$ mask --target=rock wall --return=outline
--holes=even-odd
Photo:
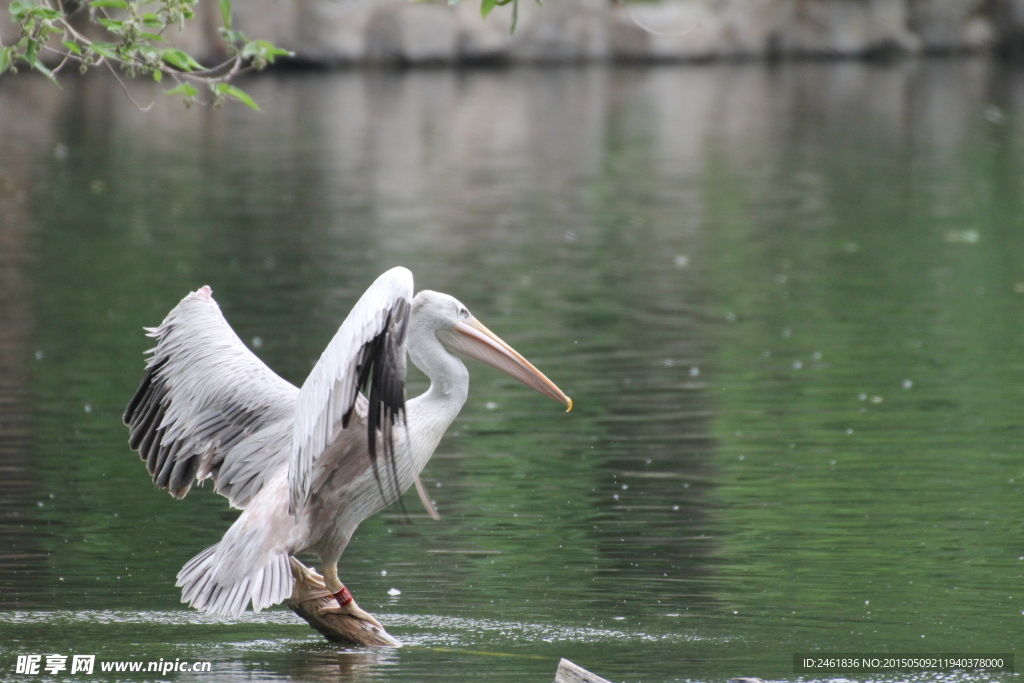
[[[661,0],[627,3],[622,0],[548,0],[543,7],[530,0],[521,0],[517,31],[510,36],[511,7],[499,7],[485,20],[480,17],[478,0],[466,0],[456,5],[405,0],[247,0],[235,4],[236,26],[253,36],[264,38],[295,51],[301,62],[324,66],[361,63],[439,64],[485,62],[681,61],[748,58],[810,57],[864,57],[899,54],[999,51],[1024,56],[1024,0]],[[177,42],[197,53],[214,59],[224,49],[216,34],[216,9],[211,0],[202,0],[198,19]],[[7,45],[16,37],[5,10],[11,0],[0,0],[0,41]]]
[[[680,61],[747,58],[807,57],[864,57],[899,54],[977,52],[1000,48],[1024,53],[1024,0],[661,0],[627,3],[622,0],[549,0],[542,7],[531,0],[521,0],[518,30],[510,36],[511,7],[499,7],[484,21],[479,14],[479,0],[464,0],[458,5],[400,0],[250,0],[238,4],[238,23],[255,35],[267,35],[296,51],[303,60],[317,64],[360,63],[557,62],[606,61]]]

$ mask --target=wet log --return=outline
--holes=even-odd
[[[555,683],[611,683],[611,682],[594,674],[563,658],[560,662],[555,678]]]
[[[293,611],[327,639],[333,642],[367,646],[381,646],[400,647],[401,642],[373,623],[350,615],[329,613],[321,615],[318,610],[335,602],[333,596],[326,588],[322,576],[293,557],[291,563],[295,584],[292,597],[284,603]]]

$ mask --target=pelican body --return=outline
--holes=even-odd
[[[181,499],[196,480],[213,479],[216,491],[243,512],[218,543],[197,554],[177,575],[183,602],[210,613],[236,617],[251,603],[256,612],[289,598],[296,588],[290,557],[309,552],[321,558],[324,583],[338,604],[325,609],[377,622],[358,607],[338,577],[337,564],[359,523],[398,499],[414,483],[468,397],[469,373],[459,356],[472,358],[497,368],[571,409],[573,402],[544,375],[471,315],[466,307],[450,295],[424,290],[413,296],[413,276],[406,268],[395,268],[381,275],[358,301],[300,389],[282,379],[251,353],[226,322],[208,286],[186,296],[149,335],[158,341],[147,362],[147,373],[123,416],[130,429],[129,445],[145,462],[156,486]],[[406,354],[431,382],[421,396],[405,401]]]

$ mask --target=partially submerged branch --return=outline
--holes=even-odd
[[[349,615],[332,613],[320,614],[320,610],[335,601],[333,595],[327,590],[322,576],[292,557],[291,564],[295,585],[292,596],[285,604],[329,640],[338,643],[372,646],[400,647],[402,643],[372,623]]]

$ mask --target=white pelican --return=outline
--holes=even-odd
[[[177,498],[185,496],[194,480],[214,479],[216,490],[243,512],[219,542],[195,556],[177,575],[183,601],[208,613],[237,617],[251,601],[255,612],[289,598],[294,590],[289,558],[303,552],[320,556],[325,585],[338,604],[324,609],[379,623],[358,607],[338,577],[337,562],[360,522],[393,502],[412,485],[467,399],[470,374],[455,353],[490,364],[571,409],[572,401],[543,374],[471,315],[466,307],[449,295],[425,290],[413,296],[413,275],[405,268],[393,268],[379,277],[358,301],[300,389],[276,375],[247,348],[226,322],[207,285],[185,297],[149,335],[158,341],[148,358],[146,375],[123,416],[130,429],[129,445],[145,462],[155,484]],[[406,352],[431,381],[426,393],[405,402]]]

